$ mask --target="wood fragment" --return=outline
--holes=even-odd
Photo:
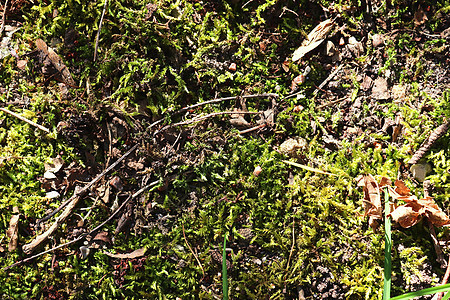
[[[32,121],[26,118],[11,111],[5,108],[1,107],[0,106],[0,111],[2,111],[19,119],[39,129],[48,133],[50,133],[50,130],[47,128]]]
[[[419,161],[425,154],[433,145],[434,143],[448,131],[450,124],[450,122],[446,120],[443,124],[436,128],[424,142],[419,148],[408,162],[409,165],[413,165],[418,163]]]
[[[20,215],[18,212],[18,208],[14,207],[15,212],[17,212],[17,214],[12,215],[10,221],[9,227],[6,233],[7,237],[10,239],[8,245],[8,251],[11,252],[16,250],[17,249],[18,237],[18,226]]]
[[[52,48],[48,47],[46,43],[41,39],[37,39],[35,42],[37,48],[39,52],[39,56],[41,61],[44,65],[41,72],[53,75],[60,75],[55,77],[59,80],[71,87],[76,87],[76,84],[71,75],[67,67],[63,62],[61,58],[54,52]],[[51,69],[54,68],[54,70]]]

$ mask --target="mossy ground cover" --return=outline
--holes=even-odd
[[[448,1],[412,1],[374,2],[369,13],[363,1],[247,1],[108,1],[99,37],[97,60],[92,60],[104,2],[56,1],[12,1],[7,9],[4,37],[11,37],[2,49],[0,71],[1,105],[51,129],[50,135],[1,111],[0,136],[0,252],[2,268],[28,256],[20,248],[45,229],[33,225],[57,206],[137,143],[140,148],[92,188],[58,230],[35,253],[63,244],[103,222],[130,195],[153,181],[159,184],[131,202],[120,216],[101,228],[102,237],[91,237],[0,273],[0,293],[4,299],[143,299],[216,299],[222,296],[222,247],[225,234],[230,299],[381,299],[384,255],[383,228],[376,232],[368,226],[362,205],[362,192],[354,179],[361,173],[403,179],[416,195],[423,195],[423,187],[408,171],[407,162],[427,136],[450,115],[450,90],[448,74]],[[393,228],[393,296],[438,284],[446,270],[439,267],[426,221],[409,229]],[[428,175],[437,204],[448,213],[450,159],[448,149],[449,134],[445,134],[423,158],[433,169]],[[316,25],[330,17],[336,24],[326,40],[333,42],[338,56],[327,55],[325,42],[298,62],[289,61],[294,51]],[[59,54],[77,84],[69,88],[45,72],[36,51],[35,39],[42,39]],[[7,232],[14,205],[20,212],[18,249],[9,253]],[[243,115],[244,121],[233,115],[217,115],[189,124],[165,127],[211,113],[234,111],[274,114],[273,122],[256,114]],[[52,180],[44,177],[46,165],[60,156],[65,164]],[[289,154],[280,145],[292,138],[300,138],[308,143]],[[105,253],[129,253],[146,246],[145,255],[134,258],[112,258]],[[235,98],[174,113],[187,106],[222,97]],[[334,174],[328,175],[286,164],[284,159]],[[448,240],[448,229],[437,228],[437,238],[444,243]],[[318,86],[339,66],[338,74],[318,90]],[[245,98],[239,96],[272,93],[278,96]],[[54,200],[45,196],[53,189],[62,195]],[[91,247],[86,259],[81,255],[80,246]],[[306,75],[303,83],[291,84],[302,73]],[[384,38],[381,46],[373,42],[377,34]],[[253,172],[258,165],[262,173]]]

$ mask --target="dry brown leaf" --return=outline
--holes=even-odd
[[[68,69],[60,57],[56,54],[52,48],[48,47],[46,43],[42,39],[37,39],[35,42],[36,46],[39,50],[39,54],[44,65],[42,69],[44,74],[49,72],[51,70],[47,67],[51,65],[59,74],[60,80],[72,87],[76,86],[75,82],[72,77]]]
[[[421,218],[419,212],[414,210],[414,208],[408,204],[397,207],[389,216],[392,218],[393,221],[398,223],[404,228],[408,228],[414,225],[419,222]]]
[[[121,253],[116,254],[110,253],[105,251],[104,253],[109,256],[115,258],[126,259],[130,259],[139,257],[144,256],[146,251],[146,247],[145,247],[138,249],[130,253],[119,254]]]
[[[407,228],[412,226],[419,222],[423,216],[427,217],[430,222],[434,225],[440,227],[450,225],[450,220],[446,214],[439,208],[435,202],[432,197],[427,197],[422,199],[418,199],[413,196],[403,196],[398,199],[404,200],[407,203],[396,208],[390,215],[393,221],[398,222],[402,227]]]
[[[379,188],[383,188],[383,187],[392,185],[392,181],[386,177],[382,177],[379,184]]]
[[[435,202],[432,197],[427,197],[425,198],[417,200],[419,204],[424,206],[423,207],[424,214],[433,225],[441,227],[446,226],[450,224],[450,220],[448,216],[441,210]]]
[[[363,205],[365,212],[365,216],[369,216],[369,226],[371,226],[375,231],[379,225],[378,221],[382,219],[382,208],[380,190],[379,186],[375,179],[372,175],[365,175],[357,178],[358,182],[358,186],[363,186],[364,194]]]
[[[405,184],[402,180],[396,180],[395,183],[396,189],[395,187],[395,192],[400,195],[403,196],[407,196],[411,195],[410,192],[410,190]]]
[[[333,27],[334,23],[331,19],[327,19],[316,26],[308,35],[307,39],[304,40],[301,45],[294,53],[292,59],[294,62],[301,59],[305,55],[320,45],[325,39]]]
[[[11,216],[9,227],[6,233],[7,236],[10,240],[8,244],[8,251],[13,251],[17,249],[18,239],[18,224],[20,216],[20,214],[16,214]],[[19,210],[15,207],[13,210],[16,212]]]

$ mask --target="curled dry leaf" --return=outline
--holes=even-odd
[[[395,184],[396,187],[395,190],[396,193],[402,196],[407,196],[411,195],[410,190],[405,184],[402,180],[396,180],[394,184]]]
[[[418,211],[415,211],[413,207],[408,204],[397,207],[389,216],[393,219],[392,220],[397,223],[404,228],[408,228],[414,225],[418,222],[420,221],[421,217]]]
[[[333,27],[334,23],[331,19],[327,19],[319,24],[308,34],[307,39],[304,40],[301,45],[294,53],[292,59],[294,62],[301,59],[305,55],[309,52],[313,50],[321,44],[327,36]]]
[[[365,212],[365,216],[369,216],[369,226],[376,230],[378,226],[378,221],[382,219],[382,206],[381,201],[380,188],[375,179],[372,175],[363,175],[357,178],[358,186],[363,186],[364,194],[363,205]]]
[[[418,199],[413,196],[403,196],[399,198],[407,202],[406,204],[399,206],[390,214],[392,220],[400,224],[402,227],[407,228],[412,226],[419,222],[422,217],[426,217],[433,225],[441,227],[450,225],[450,220],[448,216],[439,208],[435,202],[432,197],[427,197],[422,199]]]

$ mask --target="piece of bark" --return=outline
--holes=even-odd
[[[8,251],[11,252],[17,249],[18,239],[18,224],[20,216],[20,214],[18,214],[18,208],[14,207],[13,211],[17,213],[17,214],[11,216],[10,223],[9,227],[6,233],[7,237],[10,239],[8,245]]]
[[[39,56],[40,60],[43,64],[42,71],[44,74],[51,75],[55,76],[55,78],[72,87],[75,87],[76,85],[68,69],[60,57],[56,54],[52,48],[48,47],[46,43],[42,39],[37,39],[35,42],[37,48],[39,52]]]
[[[413,165],[418,163],[418,162],[432,146],[434,143],[448,131],[450,123],[449,121],[445,121],[444,123],[435,129],[415,153],[411,159],[408,162],[409,165]]]

